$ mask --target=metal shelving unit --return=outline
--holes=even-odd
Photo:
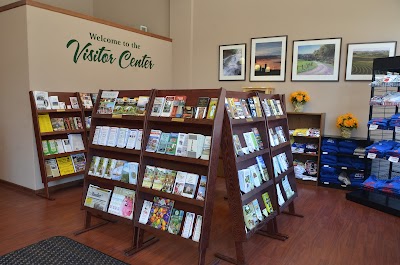
[[[395,196],[392,194],[368,190],[360,189],[346,194],[347,199],[361,204],[396,216],[400,216],[400,196]],[[375,59],[373,63],[373,74],[371,86],[371,97],[382,95],[388,92],[400,92],[400,82],[392,83],[383,83],[376,82],[376,75],[384,75],[390,72],[400,74],[400,56],[396,57],[384,58]],[[390,180],[392,177],[400,175],[400,163],[394,163],[384,159],[373,159],[371,170],[371,174],[376,176],[380,179],[385,179]],[[400,130],[395,127],[391,130],[383,130],[379,129],[373,130],[368,130],[367,140],[373,142],[383,140],[392,140],[400,142]],[[390,119],[393,114],[399,113],[399,105],[370,105],[369,110],[369,119],[376,118],[386,118]]]

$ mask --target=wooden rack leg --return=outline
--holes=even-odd
[[[199,248],[199,254],[198,261],[198,265],[204,265],[205,263],[205,258],[206,250]]]
[[[155,237],[152,237],[145,241],[144,240],[144,230],[137,228],[135,228],[136,242],[135,246],[130,249],[126,250],[125,251],[125,255],[128,256],[134,255],[135,253],[139,252],[148,247],[159,241],[159,239]],[[134,239],[135,241],[135,236]]]
[[[91,221],[92,215],[87,210],[85,213],[85,224],[84,229],[79,230],[75,232],[74,233],[75,236],[79,235],[83,233],[87,232],[99,227],[107,224],[111,222],[107,220],[102,219],[105,221],[98,224],[91,226]]]
[[[208,265],[218,265],[220,262],[221,261],[217,258],[216,258]]]
[[[220,253],[215,253],[215,256],[220,259],[228,262],[232,264],[241,265],[246,265],[245,258],[243,247],[243,242],[235,242],[236,258],[236,259],[233,258]]]
[[[44,184],[44,193],[36,193],[37,196],[44,198],[48,200],[52,200],[50,201],[56,200],[52,197],[50,197],[50,194],[48,185],[47,180]]]
[[[288,235],[280,233],[279,232],[277,221],[277,220],[275,217],[273,221],[274,233],[277,235],[286,239],[290,238],[289,237]]]
[[[275,239],[283,241],[287,240],[289,237],[288,235],[282,234],[278,232],[278,228],[276,219],[275,217],[272,221],[267,224],[267,228],[266,229],[262,229],[256,232],[257,234]]]
[[[124,251],[125,255],[127,254],[125,253],[130,253],[130,252],[135,250],[137,247],[137,243],[138,229],[137,227],[133,227],[133,232],[132,243],[131,247],[125,250]]]
[[[292,203],[290,203],[288,207],[289,209],[289,211],[285,211],[282,213],[289,215],[302,218],[304,217],[304,215],[296,213],[294,203],[293,201]]]

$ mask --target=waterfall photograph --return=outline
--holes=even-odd
[[[245,62],[246,48],[245,44],[238,44],[236,45],[220,45],[220,65],[219,80],[245,80]]]

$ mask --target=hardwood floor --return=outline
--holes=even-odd
[[[345,192],[321,187],[316,187],[301,185],[299,189],[299,196],[296,200],[296,211],[305,214],[305,219],[284,215],[278,217],[279,231],[290,236],[286,243],[256,235],[245,244],[245,252],[248,264],[299,265],[347,265],[400,264],[400,219],[346,200]],[[56,201],[48,201],[33,195],[19,192],[0,185],[0,256],[7,253],[46,238],[57,235],[66,236],[128,263],[144,265],[157,264],[197,264],[197,250],[188,244],[173,242],[163,238],[156,244],[131,257],[125,257],[122,251],[130,246],[132,232],[130,227],[122,224],[110,224],[75,237],[72,233],[83,227],[84,212],[80,210],[81,188],[77,187],[59,191],[54,194]],[[222,199],[225,194],[223,179],[219,179],[213,219],[210,245],[207,254],[207,261],[211,262],[216,251],[234,256],[234,243],[231,236],[227,202]]]

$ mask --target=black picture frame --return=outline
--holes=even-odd
[[[244,81],[246,78],[246,43],[239,43],[241,44],[219,45],[219,81]]]
[[[347,46],[345,81],[372,81],[372,68],[373,60],[377,58],[384,58],[396,56],[397,41],[384,41],[380,42],[375,42],[353,43],[348,43]],[[368,51],[375,50],[375,56],[372,53],[369,58],[365,58],[366,54],[363,55],[364,58],[361,58],[359,63],[358,61],[356,65],[354,65],[354,52],[358,49],[360,52],[364,49],[364,53]],[[386,48],[388,51],[388,56],[383,56],[376,51],[376,50]]]
[[[304,40],[293,40],[292,65],[291,81],[296,82],[338,82],[339,80],[342,39],[340,36],[335,38],[314,39]],[[331,46],[326,45],[334,45],[334,50],[332,54]],[[299,60],[299,54],[303,57]],[[301,64],[301,69],[299,65],[299,64]]]
[[[275,36],[252,38],[251,41],[250,67],[249,76],[249,82],[285,82],[286,78],[287,56],[287,47],[288,35],[282,35],[280,36]],[[273,57],[271,58],[264,58],[258,59],[264,63],[264,69],[262,66],[257,60],[257,44],[270,44],[270,47],[261,47],[264,49],[263,54],[259,57]],[[275,62],[280,59],[279,65]],[[273,58],[277,56],[279,58]],[[269,61],[273,61],[269,63]]]

